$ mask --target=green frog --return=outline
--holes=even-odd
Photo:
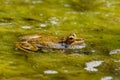
[[[59,37],[50,36],[46,36],[36,35],[38,34],[33,35],[21,36],[20,39],[21,41],[20,42],[16,42],[16,46],[17,48],[26,52],[35,52],[39,50],[46,49],[62,50],[71,49],[79,49],[85,47],[84,40],[83,38],[77,38],[76,34],[74,33],[69,34],[68,36],[61,39],[57,38]]]

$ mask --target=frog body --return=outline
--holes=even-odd
[[[49,36],[34,35],[22,36],[20,38],[21,42],[16,42],[16,46],[17,48],[26,52],[35,52],[42,49],[51,49],[60,50],[75,49],[80,49],[85,47],[84,39],[82,38],[77,38],[75,33],[73,33],[71,34],[66,37],[62,39],[57,38],[59,37]]]

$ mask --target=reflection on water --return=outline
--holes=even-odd
[[[95,68],[101,65],[103,61],[90,61],[92,62],[88,62],[87,61],[86,66],[87,67],[83,68],[89,71],[97,71],[99,70]]]
[[[59,19],[56,17],[51,17],[48,19],[49,21],[52,25],[56,25],[59,24]]]
[[[12,25],[12,23],[0,23],[0,26]]]
[[[86,47],[86,44],[84,42],[83,44],[70,46],[66,47],[69,49],[81,49]]]
[[[58,71],[52,70],[46,70],[45,69],[44,74],[58,74]]]
[[[31,29],[33,27],[31,26],[22,26],[23,29]]]
[[[65,43],[55,43],[57,44],[54,43],[46,47],[53,49],[51,48],[56,49],[65,49],[63,50],[68,49],[81,49],[86,47],[86,44],[85,43],[77,45],[68,45]],[[45,47],[39,44],[35,44],[40,47]]]
[[[120,62],[120,60],[116,60],[113,62]]]
[[[31,2],[34,4],[40,3],[44,3],[43,2],[42,0],[35,0]]]
[[[112,80],[113,79],[112,76],[108,76],[101,78],[101,80]]]
[[[44,16],[44,14],[40,13],[40,16]]]
[[[115,54],[120,53],[120,49],[116,49],[109,52],[111,53],[108,54],[112,55]]]
[[[70,4],[64,4],[64,7],[69,8],[70,6]]]
[[[40,26],[42,28],[46,27],[48,25],[44,23],[41,23]]]
[[[91,50],[92,53],[96,52],[96,50]]]
[[[67,71],[69,70],[64,70],[65,73],[69,72]]]

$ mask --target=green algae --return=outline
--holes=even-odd
[[[27,0],[0,0],[0,37],[1,35],[0,44],[0,79],[3,80],[81,80],[100,80],[102,77],[107,76],[112,76],[114,80],[118,80],[119,78],[120,72],[119,66],[120,68],[120,64],[119,60],[120,56],[119,54],[109,55],[110,50],[119,49],[120,47],[120,26],[119,28],[120,22],[119,5],[120,1],[118,0],[106,0],[100,1],[94,0],[94,2],[90,1],[86,0],[84,0],[89,2],[83,2],[85,1],[81,0]],[[79,38],[80,37],[85,38],[85,41],[87,45],[83,50],[86,53],[76,54],[63,53],[58,51],[45,53],[41,52],[28,53],[18,50],[15,46],[15,42],[19,41],[19,36],[24,35],[36,34],[45,35],[51,35],[59,37],[67,36],[69,33],[73,33],[73,32],[77,34]],[[96,68],[98,68],[98,72],[92,72],[84,70],[86,62],[92,61],[96,60],[102,60],[103,62],[101,65]],[[54,74],[49,75],[44,73],[45,70],[54,70],[58,71],[58,74],[52,75]],[[22,26],[30,26],[32,27],[28,29],[26,28],[22,28]],[[45,27],[41,26],[41,24],[45,24]],[[76,2],[80,2],[79,4]],[[83,5],[80,4],[85,4]]]

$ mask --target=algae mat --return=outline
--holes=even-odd
[[[120,26],[120,9],[119,11],[120,5],[120,0],[92,0],[94,1],[86,0],[0,0],[0,37],[1,35],[0,42],[0,80],[89,80],[119,80],[120,78]],[[81,49],[82,53],[73,53],[69,51],[65,53],[57,51],[53,52],[42,52],[28,53],[15,49],[15,43],[19,41],[19,36],[36,34],[45,35],[50,35],[60,37],[66,36],[70,33],[76,33],[80,37],[84,38],[87,46],[83,49]]]

